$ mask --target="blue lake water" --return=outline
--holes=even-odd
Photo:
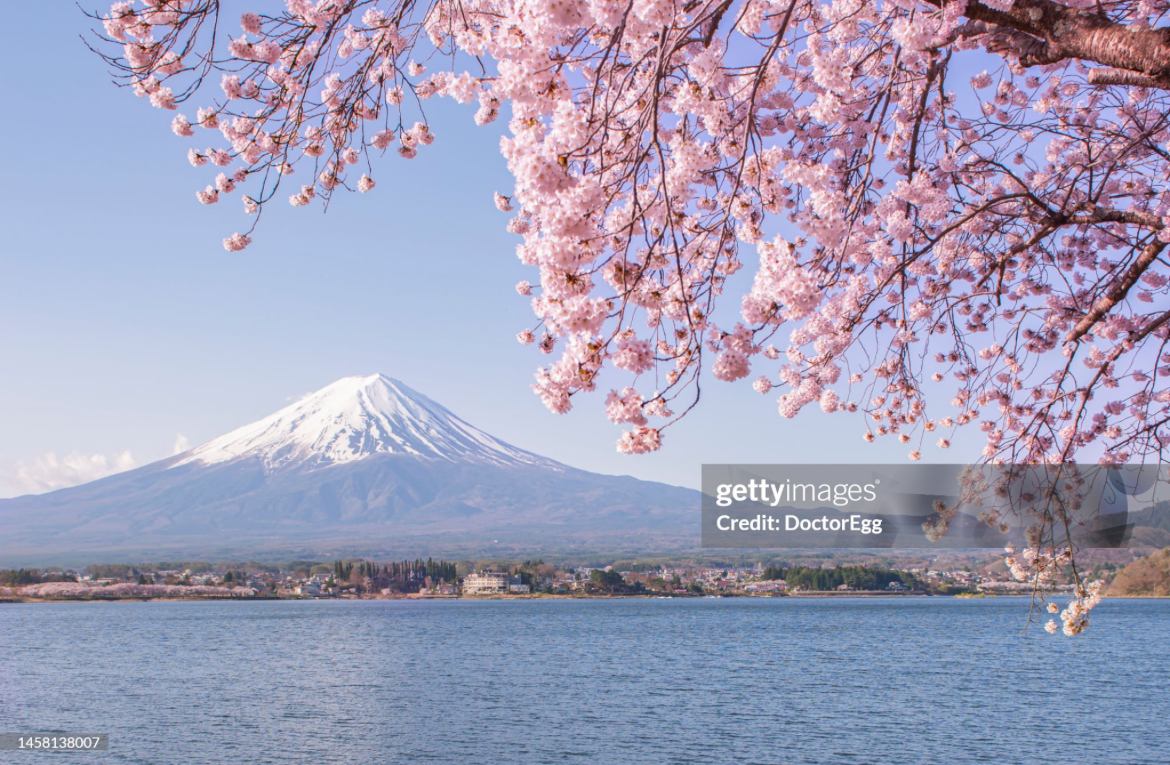
[[[1107,600],[1096,609],[1087,635],[1074,639],[1023,629],[1027,601],[1011,598],[799,599],[724,599],[437,602],[375,601],[0,604],[0,733],[56,731],[111,734],[108,753],[0,752],[0,763],[112,762],[163,765],[281,763],[809,763],[1004,764],[1045,761],[1130,765],[1170,762],[1170,670],[1170,601]]]

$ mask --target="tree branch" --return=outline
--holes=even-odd
[[[1096,323],[1125,298],[1128,292],[1166,247],[1166,243],[1156,240],[1145,247],[1137,259],[1132,263],[1119,280],[1114,283],[1105,296],[1096,301],[1090,311],[1083,316],[1065,338],[1066,342],[1075,342],[1089,332]]]
[[[1141,73],[1115,68],[1095,68],[1088,71],[1088,84],[1101,86],[1116,85],[1163,89],[1170,89],[1170,78],[1157,78]]]

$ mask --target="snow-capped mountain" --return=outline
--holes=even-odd
[[[255,423],[249,424],[181,455],[175,466],[196,462],[212,464],[247,458],[259,459],[269,472],[290,467],[317,467],[355,461],[382,453],[500,465],[538,465],[557,468],[556,463],[503,442],[466,423],[444,407],[395,379],[380,375],[344,378]]]
[[[607,550],[612,552],[675,549],[698,545],[699,492],[622,476],[605,476],[578,470],[505,443],[468,423],[430,398],[387,376],[346,377],[266,417],[172,458],[86,484],[41,495],[0,500],[0,567],[62,562],[248,557],[322,557],[338,554],[508,555]]]

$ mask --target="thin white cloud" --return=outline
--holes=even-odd
[[[101,454],[86,455],[74,453],[61,457],[52,451],[38,457],[29,464],[22,461],[17,462],[13,472],[14,484],[27,493],[42,493],[81,484],[134,468],[139,464],[129,450],[109,456]]]
[[[190,449],[190,442],[188,438],[179,432],[176,436],[173,448],[172,455],[178,455],[187,451]]]

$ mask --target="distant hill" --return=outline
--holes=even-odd
[[[1135,561],[1127,566],[1118,573],[1108,589],[1108,594],[1116,596],[1143,596],[1170,597],[1170,547]]]

